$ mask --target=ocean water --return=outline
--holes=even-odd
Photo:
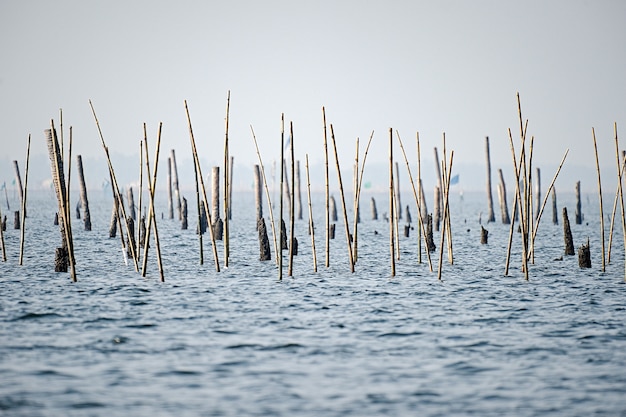
[[[451,196],[454,265],[443,259],[442,281],[437,280],[440,234],[435,232],[434,272],[430,271],[425,253],[418,263],[416,230],[400,238],[400,259],[396,261],[396,276],[391,277],[388,225],[382,218],[388,204],[384,195],[376,195],[380,220],[370,220],[369,194],[363,194],[356,273],[350,273],[341,210],[330,252],[330,267],[325,267],[322,196],[316,195],[314,202],[318,272],[313,272],[313,258],[306,220],[295,221],[300,253],[294,258],[293,277],[287,276],[287,259],[280,282],[275,261],[260,262],[252,192],[234,194],[229,266],[216,273],[208,233],[204,237],[204,265],[200,265],[194,211],[190,207],[189,230],[181,230],[179,221],[160,218],[167,206],[161,197],[157,208],[165,281],[160,283],[155,254],[151,248],[146,279],[124,263],[119,240],[107,238],[112,198],[99,192],[90,194],[93,231],[84,231],[80,220],[73,219],[78,282],[72,284],[67,273],[54,273],[54,248],[60,244],[59,230],[52,223],[57,201],[49,192],[29,192],[29,201],[24,266],[18,266],[19,232],[12,229],[11,212],[5,237],[8,261],[0,264],[0,415],[13,416],[448,416],[452,415],[515,416],[626,416],[626,286],[624,282],[624,248],[621,228],[615,228],[611,262],[602,273],[597,198],[589,195],[583,203],[584,224],[574,225],[574,200],[565,195],[559,205],[567,204],[576,247],[591,239],[592,269],[579,269],[576,257],[563,257],[562,225],[551,224],[551,208],[547,209],[537,235],[535,263],[530,266],[530,281],[525,281],[520,266],[521,246],[519,234],[514,233],[510,276],[503,276],[509,229],[498,222],[486,224],[484,197],[481,193]],[[488,245],[480,245],[480,217],[490,233]],[[218,254],[223,267],[223,245],[218,241]],[[406,192],[404,204],[414,205]]]

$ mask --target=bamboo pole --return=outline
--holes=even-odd
[[[395,202],[394,193],[394,185],[393,162],[393,132],[391,127],[389,130],[389,214],[390,212],[389,221],[389,237],[390,259],[391,276],[395,277],[396,273],[395,266],[395,240],[394,233],[395,235],[394,220],[395,222],[394,209]]]
[[[168,156],[167,161],[167,181],[168,203],[168,219],[174,219],[173,201],[173,197],[172,176],[172,160]]]
[[[293,266],[294,246],[295,210],[295,166],[294,145],[293,124],[294,123],[290,122],[290,144],[291,166],[291,184],[290,217],[290,229],[289,252],[289,257],[288,276],[293,276]]]
[[[157,175],[161,138],[162,123],[159,124],[155,154],[153,174],[151,175],[149,160],[148,146],[147,139],[146,125],[144,122],[144,146],[147,176],[150,180],[148,185],[149,189],[148,189],[150,201],[148,219],[148,225],[144,242],[144,254],[142,266],[142,276],[145,277],[147,272],[147,261],[148,257],[150,232],[153,227],[154,229],[154,238],[161,283],[165,281],[164,274],[162,266],[161,257],[160,243],[154,207],[154,198],[156,186]]]
[[[352,246],[350,240],[350,233],[348,220],[347,215],[344,192],[343,188],[342,179],[335,138],[334,133],[333,125],[330,124],[331,135],[331,139],[332,139],[335,158],[338,177],[338,181],[339,185],[342,203],[344,222],[349,259],[351,273],[355,272],[353,255]]]
[[[358,260],[358,244],[357,238],[359,217],[358,214],[358,195],[359,173],[359,139],[357,136],[356,141],[356,147],[355,160],[353,182],[354,193],[353,200],[353,209],[354,213],[353,226],[353,238],[352,242],[353,246],[353,256],[355,264]]]
[[[503,275],[508,276],[510,262],[510,258],[512,246],[512,240],[514,231],[515,221],[514,218],[510,223],[510,228],[507,249],[507,253],[505,265],[505,271]],[[513,199],[513,209],[512,213],[515,213],[518,208],[518,197],[516,193]]]
[[[209,208],[207,196],[198,155],[197,153],[195,141],[193,133],[191,121],[186,99],[184,102],[188,123],[192,152],[194,159],[195,166],[197,167],[198,177],[200,181],[203,199],[208,218],[208,222],[210,226],[213,224]],[[212,249],[214,257],[216,272],[220,272],[218,253],[212,226],[209,228],[210,236],[212,245]]]
[[[418,233],[418,263],[421,264],[422,262],[422,233],[425,237],[424,222],[424,214],[421,209],[422,205],[418,203],[418,199],[421,199],[423,192],[422,188],[421,171],[421,156],[419,136],[419,132],[416,132],[416,144],[417,156],[418,178],[418,185],[417,196],[415,196],[415,188],[413,184],[414,195],[419,212]],[[429,262],[430,271],[432,272],[432,263]]]
[[[611,254],[613,233],[614,227],[615,217],[617,209],[617,204],[619,196],[619,183],[615,192],[614,201],[612,211],[611,220],[609,230],[608,250],[607,257],[607,263],[610,263],[611,259]],[[623,179],[623,175],[626,168],[626,155],[624,155],[622,159],[622,164],[620,169],[619,167],[618,180],[620,183]],[[8,202],[7,205],[8,208]]]
[[[325,267],[328,268],[330,264],[330,214],[329,199],[330,201],[329,192],[329,164],[328,151],[327,128],[325,112],[325,108],[322,106],[323,125],[323,129],[325,164]]]
[[[252,135],[260,165],[260,169],[264,186],[266,193],[266,197],[268,201],[268,210],[270,218],[271,226],[273,237],[275,253],[277,264],[279,261],[279,249],[277,239],[277,234],[275,228],[275,223],[273,214],[273,210],[271,201],[269,188],[266,179],[264,167],[258,145],[252,125],[250,125]]]
[[[49,152],[51,157],[53,173],[59,206],[60,225],[62,229],[62,238],[65,239],[65,246],[69,260],[70,275],[73,282],[77,281],[75,265],[71,248],[71,235],[67,224],[69,220],[67,217],[68,212],[65,206],[67,200],[65,196],[67,189],[66,189],[62,166],[62,157],[59,151],[59,145],[53,120],[51,122],[51,128],[47,131],[48,137]]]
[[[138,191],[139,195],[138,216],[137,241],[138,242],[137,249],[137,253],[139,259],[141,255],[140,253],[142,245],[142,237],[141,233],[142,223],[142,208],[143,198],[142,200],[143,192],[143,141],[139,140],[140,148],[140,161],[139,168],[140,166],[139,175],[139,187]]]
[[[311,243],[313,259],[313,269],[316,274],[317,270],[317,261],[315,241],[315,233],[312,208],[310,186],[310,181],[309,168],[308,153],[305,156],[305,161],[307,188],[308,203],[309,217],[309,226],[311,233]]]
[[[198,168],[196,164],[194,158],[194,167],[195,183],[196,197],[197,219],[198,228],[199,246],[199,262],[202,266],[204,262],[203,247],[203,219],[200,193],[199,186],[199,177]]]
[[[258,227],[258,221],[263,217],[262,194],[262,184],[260,168],[259,164],[255,164],[253,168],[254,186],[255,203],[256,211],[257,229]]]
[[[397,194],[399,189],[397,186],[397,182],[399,181],[398,176],[399,176],[397,163],[395,163],[396,173],[394,176],[394,209],[393,213],[395,233],[394,232],[395,242],[395,248],[396,258],[399,262],[400,258],[400,247],[399,228],[399,224],[401,209],[400,202],[399,198]]]
[[[279,251],[279,256],[278,261],[279,263],[278,278],[280,282],[282,280],[283,258],[282,252],[283,234],[283,204],[284,196],[283,192],[284,180],[284,172],[285,168],[284,163],[284,145],[285,147],[284,138],[284,114],[281,114],[281,138],[280,159],[281,163],[280,178],[280,191],[279,214],[280,236],[281,243],[281,247]]]
[[[359,222],[360,216],[359,217],[360,209],[360,198],[362,186],[364,170],[367,157],[372,140],[373,139],[374,131],[372,131],[369,138],[364,154],[363,159],[361,163],[361,168],[357,183],[355,201],[356,201],[355,208],[355,225],[353,235],[354,253],[353,251],[354,261],[356,263],[358,248],[357,232],[357,228],[356,224]],[[358,160],[357,162],[357,171],[358,169]],[[358,143],[357,148],[358,150]]]
[[[128,228],[128,224],[126,214],[119,189],[117,181],[112,165],[110,158],[108,147],[106,145],[93,104],[90,99],[89,102],[95,121],[99,134],[101,141],[107,160],[109,171],[111,177],[112,183],[111,185],[115,194],[115,198],[118,200],[122,215],[123,215],[123,221],[126,226],[127,234],[130,233]],[[135,252],[134,248],[131,248],[131,253],[133,258],[135,270],[137,273],[138,269],[138,259]],[[122,229],[120,225],[120,233]]]
[[[91,231],[91,221],[89,205],[87,194],[87,189],[84,177],[84,173],[82,159],[82,155],[77,155],[77,166],[80,188],[80,195],[81,203],[83,210],[83,215],[84,229],[87,231]]]
[[[619,153],[619,143],[617,129],[617,123],[614,123],[614,133],[616,149],[616,157],[618,169],[618,187],[620,199],[621,212],[622,216],[622,226],[624,243],[625,259],[625,274],[624,279],[626,282],[626,218],[624,208],[623,188],[621,178],[619,164],[620,166]],[[626,167],[626,161],[625,164]]]
[[[301,160],[296,160],[296,169],[295,188],[295,192],[297,197],[298,207],[297,212],[297,216],[298,220],[303,220],[302,209],[301,184],[300,161]]]
[[[21,223],[20,230],[21,228],[20,241],[20,248],[19,265],[23,265],[23,259],[25,235],[26,206],[28,183],[29,166],[30,154],[31,136],[29,133],[28,139],[26,159],[24,191],[23,196],[21,211]],[[3,248],[4,250],[4,242],[2,242]]]
[[[442,271],[443,250],[444,242],[446,235],[446,229],[449,228],[450,223],[449,220],[449,195],[450,179],[451,175],[445,174],[443,178],[445,181],[445,187],[442,194],[444,199],[443,214],[444,218],[442,223],[442,227],[440,248],[438,270],[438,280],[441,281]],[[451,151],[449,166],[446,169],[446,160],[442,160],[444,169],[451,174],[453,161],[454,151]],[[445,149],[444,154],[445,156]]]
[[[400,146],[402,153],[404,157],[407,168],[412,189],[418,212],[418,222],[419,232],[423,234],[424,240],[426,242],[426,229],[422,223],[423,218],[422,205],[419,201],[418,194],[415,186],[407,156],[404,148],[403,143],[397,130],[396,133]],[[433,270],[431,257],[429,251],[427,250],[427,254],[429,266],[431,273]],[[421,235],[418,240],[419,246],[419,263],[421,263]],[[418,161],[419,159],[419,135],[418,137]],[[420,173],[420,168],[418,164],[418,176]]]
[[[503,224],[511,224],[511,219],[509,213],[508,207],[506,187],[505,183],[502,169],[498,169],[500,184],[500,188],[502,195],[500,203],[501,207],[501,216]]]
[[[229,268],[229,231],[230,203],[229,199],[230,195],[230,186],[229,182],[230,178],[229,171],[230,173],[229,158],[229,122],[230,100],[230,89],[228,92],[227,99],[225,123],[224,156],[224,210],[223,229],[224,235],[223,239],[224,245],[224,268]]]
[[[525,279],[528,280],[527,255],[527,239],[524,238],[527,232],[525,218],[526,214],[524,208],[524,201],[522,198],[522,191],[520,185],[520,173],[522,165],[522,161],[524,161],[525,155],[524,139],[522,142],[519,167],[516,159],[514,146],[510,129],[508,131],[513,162],[516,181],[516,198],[519,210],[519,221],[522,231],[522,267],[525,275]],[[514,220],[511,225],[511,228],[514,228]]]
[[[596,137],[594,128],[592,126],[592,134],[594,146],[596,164],[598,180],[599,205],[600,211],[600,224],[602,255],[601,254],[602,268],[602,272],[605,272],[605,239],[603,205],[601,178],[599,160],[598,154]]]

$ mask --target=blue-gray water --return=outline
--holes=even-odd
[[[572,200],[562,199],[569,209],[576,247],[590,237],[594,267],[580,270],[575,256],[556,261],[563,253],[562,225],[551,225],[551,209],[546,210],[537,238],[535,264],[530,266],[530,282],[524,281],[520,268],[520,238],[516,232],[510,276],[503,276],[509,226],[482,223],[490,230],[489,245],[480,245],[479,211],[485,212],[483,195],[452,196],[454,265],[443,261],[443,283],[436,280],[438,248],[433,259],[435,272],[430,272],[425,254],[421,265],[417,262],[415,230],[408,239],[401,236],[401,254],[395,278],[390,276],[388,223],[369,220],[369,195],[364,195],[359,230],[359,258],[354,275],[350,273],[341,214],[331,246],[331,267],[325,269],[321,203],[315,207],[318,273],[313,273],[310,241],[304,220],[296,222],[300,254],[295,258],[294,277],[278,282],[275,262],[259,263],[252,194],[236,194],[233,209],[230,267],[216,274],[206,233],[205,264],[199,266],[194,210],[190,210],[190,229],[182,232],[177,220],[158,220],[166,282],[159,282],[154,252],[150,253],[148,277],[143,278],[123,262],[119,239],[109,239],[110,196],[92,193],[93,232],[85,232],[79,220],[73,219],[78,281],[71,284],[68,274],[53,273],[54,248],[60,241],[58,229],[51,224],[57,203],[51,193],[30,193],[24,266],[18,266],[19,232],[12,229],[11,212],[5,237],[9,261],[0,264],[0,416],[346,416],[403,415],[448,416],[626,415],[626,324],[623,241],[620,228],[616,228],[611,263],[604,274],[600,270],[600,243],[596,200],[584,200],[585,224],[574,225]],[[386,199],[380,194],[377,199],[380,218],[386,209]],[[223,246],[218,242],[220,261],[223,265]],[[162,200],[156,211],[166,211]]]

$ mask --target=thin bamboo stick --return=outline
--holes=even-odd
[[[107,160],[109,170],[112,181],[112,187],[119,204],[123,217],[123,219],[128,235],[130,232],[128,225],[127,218],[122,199],[119,189],[116,177],[111,162],[108,148],[106,145],[93,104],[90,99],[89,102],[95,121],[99,134],[101,141]],[[131,254],[133,258],[135,270],[137,273],[138,269],[138,259],[136,255],[135,249],[131,247]],[[120,225],[120,233],[122,229]]]
[[[281,114],[281,140],[280,159],[281,163],[280,178],[280,189],[279,212],[279,223],[280,233],[281,247],[278,254],[278,270],[278,277],[279,281],[282,280],[283,258],[282,254],[283,230],[283,207],[284,195],[283,191],[284,181],[284,172],[285,168],[284,163],[284,114]]]
[[[207,196],[198,155],[197,153],[195,141],[193,133],[191,121],[187,104],[185,99],[184,104],[188,122],[192,152],[194,158],[194,162],[197,168],[201,186],[202,194],[209,225],[209,229],[212,246],[212,249],[214,257],[216,272],[220,272],[218,253],[212,226],[212,217],[210,213]]]
[[[330,205],[329,188],[329,164],[328,151],[327,128],[325,112],[325,108],[322,106],[324,147],[325,163],[325,267],[328,268],[330,264],[330,210],[329,203]]]
[[[276,260],[277,264],[279,260],[279,249],[277,241],[277,234],[275,228],[275,223],[273,214],[273,210],[271,201],[269,188],[266,179],[264,167],[258,145],[252,125],[250,125],[251,131],[260,165],[260,169],[268,203],[268,208],[270,219],[275,251]]]
[[[353,210],[354,214],[353,225],[353,255],[355,264],[358,260],[358,249],[357,238],[359,217],[358,214],[358,195],[359,173],[359,139],[357,136],[356,141],[356,148],[355,159],[353,185],[354,190],[353,203]]]
[[[525,279],[528,280],[527,255],[527,241],[524,237],[527,232],[526,225],[527,224],[525,218],[526,214],[525,210],[520,187],[520,173],[523,162],[525,158],[525,152],[524,141],[522,141],[522,148],[520,154],[520,163],[518,167],[510,128],[508,131],[513,162],[516,181],[516,197],[519,209],[519,224],[521,225],[522,233],[522,267],[525,275]],[[513,220],[511,226],[513,229],[515,223]]]
[[[603,203],[602,190],[600,169],[596,138],[594,129],[592,126],[592,134],[594,145],[598,182],[599,203],[600,213],[600,220],[601,238],[602,254],[601,258],[602,264],[602,272],[605,272],[605,237],[604,224]]]
[[[450,175],[444,175],[443,179],[445,180],[445,187],[443,191],[444,205],[443,214],[444,218],[442,224],[442,228],[439,258],[438,263],[438,280],[441,281],[442,271],[443,250],[444,242],[446,235],[446,229],[449,225],[449,199]],[[448,173],[452,170],[454,151],[451,151],[449,166],[446,168],[446,163],[444,159],[442,166],[446,169]],[[444,156],[445,154],[445,146],[444,148]]]
[[[609,230],[609,234],[607,260],[610,265],[611,257],[612,241],[613,235],[615,216],[617,209],[617,204],[619,196],[619,183],[618,185],[615,194],[612,212],[610,225]],[[618,178],[620,182],[623,180],[623,175],[626,169],[626,155],[623,155],[622,162]]]
[[[196,197],[197,219],[198,228],[199,246],[199,262],[202,266],[204,262],[203,247],[203,221],[202,210],[199,186],[199,179],[198,168],[196,164],[194,158],[194,167],[195,183]],[[206,213],[206,207],[205,210]]]
[[[624,207],[623,188],[620,173],[619,162],[619,142],[617,130],[617,123],[614,123],[614,131],[616,150],[616,157],[618,168],[618,177],[619,181],[618,186],[620,198],[620,202],[622,218],[622,226],[624,243],[625,259],[625,274],[624,279],[626,282],[626,219]]]
[[[394,210],[395,201],[394,194],[394,185],[393,162],[393,132],[391,127],[389,130],[389,214],[389,237],[390,261],[391,276],[395,277],[396,273],[395,266],[395,238],[394,236],[395,232],[394,223],[395,219]]]
[[[422,206],[419,201],[418,195],[412,175],[410,167],[406,153],[404,148],[403,143],[397,130],[396,135],[398,139],[402,153],[404,157],[407,168],[412,189],[418,212],[418,225],[419,229],[418,232],[424,234],[424,241],[426,241],[426,228],[422,226],[423,213],[422,212]],[[428,259],[429,266],[431,273],[433,270],[431,257],[429,251],[426,251]],[[418,261],[421,263],[421,236],[418,241],[419,245],[420,256]],[[420,169],[418,165],[418,173],[420,173]],[[418,149],[419,147],[419,136],[418,138]],[[418,151],[418,160],[419,158],[419,149]]]
[[[229,263],[229,232],[230,202],[229,200],[230,194],[229,190],[230,186],[229,182],[230,178],[229,174],[230,170],[229,163],[229,121],[230,99],[230,89],[228,92],[227,100],[225,124],[224,157],[224,218],[223,222],[224,230],[224,267],[228,269]]]
[[[294,123],[290,122],[290,143],[291,165],[291,193],[290,210],[290,229],[289,252],[289,257],[288,276],[293,276],[293,267],[294,245],[295,212],[295,164],[294,145],[293,124]]]
[[[142,200],[143,192],[143,157],[144,159],[143,150],[143,141],[140,140],[140,159],[139,182],[139,187],[138,191],[139,195],[138,219],[137,236],[137,243],[138,241],[137,250],[137,255],[139,259],[141,256],[140,252],[141,250],[141,242],[142,238],[141,234],[142,214],[142,208],[143,198]]]
[[[155,154],[153,174],[151,175],[149,160],[148,147],[146,129],[146,125],[144,122],[144,145],[147,174],[148,178],[151,178],[149,185],[149,192],[150,202],[148,220],[148,225],[144,242],[144,254],[142,266],[142,276],[145,277],[147,272],[147,263],[150,233],[152,227],[154,230],[154,234],[155,246],[157,254],[157,259],[161,283],[165,281],[164,276],[161,259],[160,243],[154,207],[154,198],[156,186],[158,164],[160,149],[162,123],[159,124]]]
[[[418,184],[417,197],[415,194],[415,188],[413,184],[414,197],[415,197],[419,212],[418,233],[418,263],[421,264],[422,262],[422,235],[424,234],[424,240],[426,243],[425,229],[423,226],[425,214],[422,212],[421,208],[422,204],[417,203],[419,199],[420,202],[423,191],[422,189],[421,170],[421,156],[419,136],[419,132],[416,132],[416,145],[417,155],[418,177]],[[429,264],[430,272],[433,272],[432,264],[429,259]]]
[[[394,220],[394,224],[395,232],[394,230],[395,244],[395,250],[396,258],[399,262],[400,258],[400,247],[399,228],[399,224],[401,209],[399,197],[398,195],[399,191],[397,184],[399,180],[398,176],[399,176],[397,163],[395,163],[396,173],[394,176],[394,209],[393,214]],[[392,136],[393,139],[393,133]]]
[[[342,203],[344,222],[349,259],[351,273],[355,272],[353,256],[352,247],[350,240],[350,233],[348,220],[347,215],[344,192],[343,188],[342,179],[335,138],[334,133],[333,125],[330,124],[331,135],[331,139],[332,139],[335,158],[339,184]]]
[[[514,218],[510,223],[509,240],[508,238],[507,252],[504,276],[508,276],[510,262],[510,258],[512,246],[512,241],[514,230],[515,222]],[[518,207],[518,197],[515,193],[513,204],[513,209],[512,213],[515,213]]]
[[[360,210],[360,198],[362,186],[364,169],[367,157],[372,140],[373,139],[374,131],[372,131],[366,147],[362,162],[360,174],[358,177],[358,182],[356,196],[355,219],[355,224],[358,222]],[[356,225],[353,233],[354,255],[355,262],[356,262],[357,254],[356,256],[358,246],[357,241],[357,230]],[[358,162],[357,164],[357,170],[358,168]]]
[[[313,218],[311,198],[310,183],[309,167],[308,154],[305,155],[306,169],[307,191],[308,199],[309,221],[309,226],[311,233],[311,241],[313,260],[313,268],[314,272],[317,272],[317,261],[315,241],[315,232]]]
[[[28,139],[26,159],[24,191],[23,196],[21,211],[21,223],[20,248],[19,265],[23,265],[23,259],[25,235],[26,206],[28,185],[29,164],[30,156],[31,135],[29,133]],[[4,251],[4,242],[2,242],[3,248]],[[2,228],[0,224],[0,229]],[[0,217],[1,220],[1,214]]]

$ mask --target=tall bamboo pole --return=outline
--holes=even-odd
[[[280,178],[280,191],[279,214],[279,225],[281,246],[278,255],[279,268],[278,273],[278,279],[282,280],[283,259],[282,250],[283,234],[282,236],[283,212],[283,205],[284,195],[283,191],[284,179],[284,145],[285,147],[284,138],[284,114],[281,114],[281,140],[280,159],[281,163]]]
[[[350,240],[350,233],[346,207],[345,201],[345,197],[343,188],[342,179],[335,138],[334,133],[333,125],[330,124],[331,135],[331,139],[332,139],[335,158],[341,197],[342,203],[344,222],[349,259],[351,273],[355,272],[352,246]]]
[[[446,228],[449,228],[450,223],[449,220],[449,199],[450,175],[446,175],[442,178],[445,180],[445,187],[442,194],[444,199],[443,214],[444,218],[442,224],[441,242],[440,247],[438,271],[438,280],[441,281],[442,271],[443,248],[444,244],[444,240],[446,236]],[[449,165],[446,170],[446,171],[451,174],[453,161],[454,151],[452,151],[450,156],[450,160]],[[446,163],[444,159],[443,163],[444,169]]]
[[[271,228],[273,237],[275,253],[276,262],[279,263],[279,249],[277,239],[277,234],[275,228],[275,223],[273,214],[273,210],[270,196],[270,192],[265,174],[264,166],[262,160],[258,145],[252,125],[250,125],[252,135],[260,165],[260,169],[268,203],[268,210],[270,218]]]
[[[182,210],[182,205],[180,192],[179,185],[179,181],[175,151],[173,148],[170,152],[170,157],[172,165],[172,183],[174,194],[176,210],[178,214],[179,221],[183,221]],[[138,217],[141,219],[141,216]]]
[[[622,226],[624,243],[625,259],[625,274],[624,279],[626,282],[626,218],[624,208],[623,188],[621,178],[620,162],[619,153],[619,143],[617,129],[617,123],[614,123],[614,133],[616,149],[616,157],[618,169],[618,187],[620,198],[620,202],[622,218]]]
[[[329,178],[329,164],[328,151],[327,128],[325,112],[325,108],[322,106],[324,147],[325,163],[325,267],[328,268],[330,264],[330,213]]]
[[[411,184],[412,189],[418,212],[418,232],[422,234],[426,242],[426,228],[422,226],[423,214],[422,209],[422,205],[419,200],[418,193],[415,186],[407,156],[403,146],[403,143],[397,130],[396,133],[400,146],[402,153],[404,157]],[[429,250],[426,251],[429,265],[431,273],[433,270],[431,257]],[[421,236],[418,240],[419,247],[419,253],[418,262],[421,263]],[[418,161],[419,159],[419,135],[417,139],[418,151]],[[418,163],[418,175],[420,175],[421,171]],[[421,188],[421,184],[417,186]]]
[[[159,124],[155,154],[153,173],[151,177],[146,129],[146,125],[144,122],[144,144],[146,167],[147,176],[149,180],[148,189],[150,201],[148,217],[148,225],[144,242],[144,254],[142,266],[142,276],[145,277],[147,272],[147,261],[148,257],[150,232],[153,227],[154,233],[155,246],[157,254],[157,259],[161,283],[164,282],[164,274],[162,266],[161,257],[160,243],[154,207],[154,199],[156,186],[158,163],[160,149],[161,137],[162,123]]]
[[[395,229],[394,224],[395,220],[394,209],[395,204],[394,191],[393,157],[393,133],[392,128],[389,128],[389,213],[390,211],[389,220],[389,236],[390,258],[391,277],[395,277],[396,272],[395,269]]]
[[[142,223],[142,219],[143,189],[143,157],[144,159],[143,150],[143,141],[139,141],[140,147],[140,161],[139,168],[140,166],[139,175],[139,187],[138,191],[139,195],[138,197],[139,201],[138,212],[137,242],[139,243],[137,246],[137,253],[139,259],[141,256],[140,252],[141,250],[141,243],[142,239],[141,232],[141,225],[146,223]]]
[[[289,257],[288,276],[293,276],[293,267],[294,245],[295,212],[295,164],[294,145],[293,124],[294,123],[290,122],[290,144],[291,166],[291,188],[290,219],[290,229],[289,252]]]
[[[24,191],[23,195],[21,211],[21,223],[20,248],[19,265],[23,265],[23,255],[24,249],[25,231],[26,205],[28,184],[29,164],[30,154],[31,136],[29,133],[28,139],[26,159]],[[4,242],[2,242],[3,248],[4,251]]]
[[[108,147],[106,145],[93,104],[90,99],[89,102],[95,121],[99,134],[103,148],[104,149],[112,182],[112,188],[116,198],[118,201],[121,212],[123,216],[123,221],[126,227],[127,233],[128,235],[130,232],[128,225],[127,218],[117,181],[110,158]],[[138,269],[138,258],[136,254],[135,248],[131,248],[131,254],[133,258],[135,270],[137,273]],[[120,225],[120,232],[122,228]]]
[[[356,148],[353,181],[354,194],[353,197],[353,210],[354,214],[353,225],[353,238],[352,242],[353,246],[353,256],[355,264],[358,260],[358,249],[357,238],[359,217],[358,214],[358,195],[359,173],[359,139],[357,136],[356,141]]]
[[[227,101],[225,123],[224,155],[224,218],[223,222],[224,226],[224,267],[228,269],[229,263],[229,227],[230,207],[230,203],[229,199],[230,195],[230,186],[229,182],[230,178],[229,171],[230,173],[229,158],[229,121],[230,99],[230,89],[227,96]]]
[[[204,204],[208,219],[210,236],[212,245],[212,249],[214,257],[216,272],[220,272],[218,253],[212,226],[213,223],[209,208],[207,196],[198,155],[194,138],[190,116],[186,99],[184,102],[188,123],[192,152],[194,159],[195,166],[197,167],[197,176],[200,180],[201,187]]]
[[[356,223],[358,223],[360,210],[360,198],[362,186],[364,170],[367,157],[372,140],[373,139],[374,131],[372,131],[369,138],[364,154],[363,159],[361,163],[361,168],[356,189],[356,193],[355,220],[355,226],[353,236],[354,251],[353,254],[356,263],[357,255],[358,242],[357,237],[357,230]],[[357,171],[358,169],[358,162],[357,164]]]
[[[600,220],[601,238],[602,254],[601,258],[602,264],[602,272],[605,272],[605,235],[604,226],[603,203],[602,190],[600,170],[599,159],[598,154],[596,137],[594,128],[592,126],[592,134],[594,145],[598,182],[599,203],[600,213]]]
[[[204,262],[203,247],[203,233],[202,229],[203,225],[202,207],[201,204],[203,204],[200,196],[199,179],[198,167],[195,163],[195,158],[194,161],[194,167],[195,185],[196,197],[197,219],[198,228],[199,248],[199,262],[202,266]],[[205,206],[205,213],[207,209]]]
[[[313,260],[313,268],[314,272],[317,272],[317,260],[315,242],[315,233],[312,208],[310,186],[310,182],[309,167],[308,154],[305,155],[306,169],[307,191],[308,200],[309,220],[309,226],[311,233],[311,241]]]
[[[424,218],[425,214],[422,210],[422,205],[418,201],[423,194],[422,186],[421,173],[421,154],[420,147],[419,132],[416,132],[416,144],[417,156],[418,178],[417,180],[418,184],[417,196],[415,196],[415,188],[413,184],[414,194],[418,208],[419,212],[418,233],[418,263],[421,264],[422,262],[422,233],[425,239]],[[429,260],[430,271],[433,272],[432,264]]]

